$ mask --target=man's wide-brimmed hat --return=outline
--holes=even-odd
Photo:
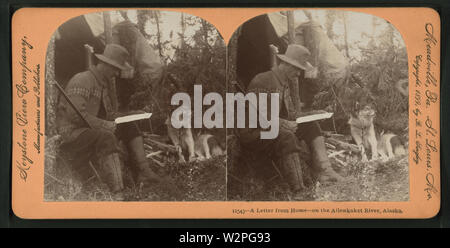
[[[119,69],[123,70],[127,69],[125,63],[129,54],[127,50],[123,47],[117,44],[107,44],[105,48],[103,54],[95,54],[95,55],[98,59]]]
[[[308,60],[310,56],[310,52],[309,51],[306,47],[299,45],[295,44],[291,44],[290,46],[289,44],[285,53],[286,54],[278,54],[277,56],[283,61],[303,70],[309,70],[313,68],[313,66],[306,60]]]

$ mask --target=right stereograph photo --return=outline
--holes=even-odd
[[[227,142],[227,201],[409,201],[408,124],[408,61],[406,47],[401,35],[394,26],[384,19],[364,13],[336,10],[297,10],[269,13],[255,17],[242,24],[234,33],[228,45],[228,72],[227,92],[246,95],[253,93],[278,93],[279,122],[270,122],[278,127],[278,135],[272,139],[261,139],[260,134],[264,127],[228,129]],[[247,109],[260,107],[247,100]]]

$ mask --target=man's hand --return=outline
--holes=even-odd
[[[309,68],[309,70],[306,70],[305,73],[305,78],[310,78],[314,79],[318,77],[318,68],[316,67],[311,67],[313,68]]]
[[[121,112],[116,112],[112,114],[112,118],[113,120],[119,117],[121,117],[130,115],[139,114],[143,114],[147,112],[140,110],[131,110],[133,111],[129,111],[125,113]]]
[[[296,132],[298,125],[296,122],[297,121],[292,121],[280,119],[280,128],[291,132],[294,133]]]
[[[130,111],[124,115],[131,115],[138,114],[142,114],[147,113],[145,111],[141,110],[134,110]]]
[[[301,114],[297,117],[310,116],[308,115],[320,114],[327,113],[326,111],[322,110],[314,110],[312,111],[305,112],[299,113]]]
[[[111,132],[114,133],[116,131],[117,125],[114,121],[107,121],[107,125],[106,129]]]

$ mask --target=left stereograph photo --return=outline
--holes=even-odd
[[[198,17],[178,12],[147,10],[119,10],[91,13],[69,19],[56,30],[48,45],[45,76],[45,177],[44,201],[226,201],[226,132],[224,128],[188,127],[175,127],[172,120],[173,114],[177,109],[184,122],[194,122],[194,106],[173,104],[173,95],[180,93],[193,99],[194,94],[206,94],[210,92],[225,95],[226,48],[222,37],[210,23]]]

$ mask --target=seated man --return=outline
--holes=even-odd
[[[124,188],[119,153],[118,139],[123,141],[126,146],[137,169],[139,181],[160,180],[150,168],[144,152],[143,139],[137,126],[133,123],[116,125],[114,119],[119,116],[114,101],[111,79],[118,76],[120,72],[124,67],[128,54],[127,50],[118,44],[108,44],[105,49],[103,54],[95,54],[100,62],[88,70],[74,75],[67,84],[65,91],[68,97],[81,113],[82,119],[74,108],[62,97],[59,104],[57,115],[57,129],[63,140],[62,148],[76,159],[77,164],[87,166],[89,160],[97,163],[100,167],[100,172],[113,193],[119,192]]]
[[[310,54],[306,47],[299,45],[289,45],[284,55],[278,55],[281,62],[270,71],[258,74],[253,78],[248,87],[248,92],[261,93],[279,93],[279,118],[280,128],[278,137],[274,139],[259,139],[260,130],[247,128],[245,129],[240,129],[240,136],[242,145],[247,149],[263,154],[268,154],[277,162],[280,167],[281,172],[295,194],[301,191],[304,187],[300,162],[299,153],[300,149],[298,143],[299,138],[304,140],[309,146],[313,156],[313,160],[312,169],[318,173],[318,178],[319,182],[324,183],[343,180],[343,178],[332,169],[326,150],[323,136],[321,136],[320,128],[316,122],[312,122],[300,124],[296,123],[296,110],[292,99],[289,85],[292,80],[297,80],[302,70],[306,70],[313,67],[307,61]],[[269,105],[266,109],[270,109]]]

